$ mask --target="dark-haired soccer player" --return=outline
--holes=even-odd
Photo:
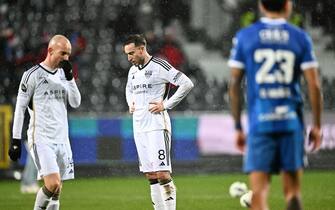
[[[239,149],[246,152],[245,156],[244,169],[249,175],[251,189],[253,193],[251,209],[256,210],[268,210],[267,200],[271,177],[272,173],[281,172],[287,210],[302,210],[300,189],[304,154],[304,127],[302,111],[302,101],[300,83],[301,74],[307,81],[309,97],[312,109],[313,119],[313,125],[309,137],[314,149],[318,149],[321,143],[321,119],[322,99],[320,91],[319,75],[317,69],[318,65],[313,53],[311,39],[304,31],[285,22],[292,10],[292,2],[288,0],[259,0],[259,7],[264,16],[257,22],[250,26],[239,31],[234,39],[234,44],[228,65],[232,68],[231,75],[230,92],[232,113],[236,124],[236,144]],[[247,82],[247,94],[249,130],[247,142],[240,122],[241,108],[240,92],[241,80],[245,74]]]
[[[176,106],[189,92],[193,87],[192,81],[184,74],[173,67],[165,60],[155,57],[149,55],[146,48],[146,39],[141,35],[130,35],[124,43],[124,51],[127,56],[129,61],[133,64],[129,71],[126,89],[126,97],[129,108],[129,112],[133,114],[133,123],[134,137],[139,159],[139,165],[140,171],[144,173],[150,184],[152,202],[155,210],[176,210],[176,188],[171,176],[171,158],[170,154],[171,142],[171,125],[169,116],[167,110]],[[179,87],[172,97],[167,99],[169,82]]]

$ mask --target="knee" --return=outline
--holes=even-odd
[[[157,180],[158,178],[156,172],[147,172],[149,173],[145,173],[145,177],[149,180]]]
[[[49,191],[55,193],[59,194],[61,190],[62,184],[60,180],[53,180],[48,183],[45,183],[46,186]]]
[[[157,172],[157,178],[160,182],[163,181],[171,180],[172,179],[170,173],[171,172],[165,171],[160,171],[162,172]]]

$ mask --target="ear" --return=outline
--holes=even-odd
[[[258,0],[258,6],[260,12],[262,12],[260,13],[264,15],[265,14],[265,10],[261,2],[259,1]]]
[[[48,54],[52,55],[53,53],[53,49],[50,47],[48,47],[47,52],[48,50]]]

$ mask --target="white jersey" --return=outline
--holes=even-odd
[[[27,107],[30,115],[30,121],[27,135],[29,143],[41,141],[53,143],[64,143],[69,142],[68,135],[67,100],[71,106],[75,108],[79,106],[81,101],[81,96],[74,79],[67,81],[63,70],[60,68],[53,70],[42,64],[40,64],[33,67],[24,73],[21,80],[19,89],[17,99],[14,117],[13,130],[13,138],[21,139],[21,135],[24,117],[24,113]]]
[[[165,129],[171,132],[171,125],[169,116],[166,110],[174,107],[186,96],[193,87],[192,81],[184,74],[173,67],[166,61],[159,58],[153,57],[143,66],[132,66],[129,71],[126,89],[126,97],[128,105],[131,106],[134,102],[135,109],[133,116],[133,126],[134,132],[144,132],[162,129]],[[163,112],[156,114],[149,112],[149,102],[163,101],[165,110]],[[169,82],[179,87],[173,96],[168,99]]]

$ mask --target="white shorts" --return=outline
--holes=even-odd
[[[141,172],[146,172],[167,171],[172,172],[171,165],[170,149],[171,147],[171,133],[166,130],[157,130],[153,131],[145,132],[140,132],[134,133],[134,137],[139,159],[139,168]]]
[[[69,143],[57,144],[51,143],[35,142],[30,149],[30,153],[38,170],[38,175],[37,179],[41,179],[45,176],[55,173],[59,173],[62,180],[74,179],[74,165],[72,155],[71,147]]]

